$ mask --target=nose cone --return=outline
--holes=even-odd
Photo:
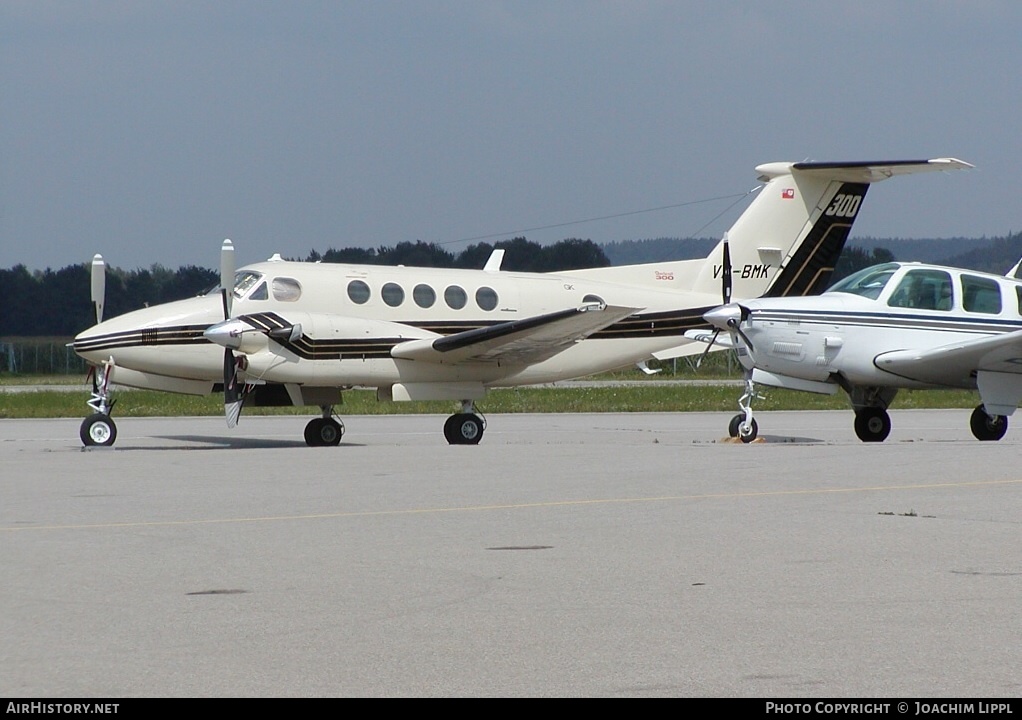
[[[741,321],[743,315],[741,306],[735,302],[713,308],[704,314],[703,318],[714,327],[723,330],[727,330],[738,325]]]
[[[131,366],[133,362],[144,354],[147,358],[151,356],[169,357],[172,351],[185,347],[208,346],[201,333],[211,324],[223,319],[219,298],[203,296],[140,309],[106,320],[83,331],[74,338],[73,347],[76,353],[92,363],[102,363],[112,356],[119,365]]]

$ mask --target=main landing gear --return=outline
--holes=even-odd
[[[891,421],[886,409],[878,407],[864,407],[855,409],[854,430],[859,439],[864,442],[883,442],[891,432]]]
[[[338,446],[344,433],[344,425],[336,415],[331,405],[321,406],[322,416],[312,420],[305,426],[304,437],[307,445],[314,447],[333,446]]]
[[[998,441],[1005,435],[1008,425],[1008,420],[1006,416],[998,415],[990,415],[985,411],[985,406],[981,404],[973,411],[970,420],[970,427],[974,436],[981,441]]]
[[[744,443],[750,443],[758,437],[758,424],[754,418],[751,405],[752,399],[756,397],[754,384],[751,378],[751,374],[747,374],[745,392],[740,398],[738,404],[742,412],[734,416],[729,423],[729,437],[740,439]]]
[[[849,393],[852,400],[855,414],[854,429],[859,439],[864,442],[883,442],[889,435],[892,427],[891,420],[886,409],[894,397],[897,389],[863,388],[852,388]],[[982,404],[975,408],[970,417],[970,428],[975,438],[981,441],[997,441],[1005,436],[1008,426],[1008,417],[1001,415],[990,415]]]
[[[110,416],[115,400],[110,399],[109,386],[109,378],[112,368],[112,363],[101,368],[92,368],[89,373],[92,380],[92,390],[91,397],[87,404],[95,412],[84,419],[80,427],[80,438],[84,446],[112,446],[116,440],[117,432],[116,425]]]
[[[484,433],[485,427],[485,420],[476,413],[473,402],[465,399],[462,403],[462,411],[451,415],[446,421],[444,427],[444,435],[448,443],[452,445],[474,445],[479,443]]]

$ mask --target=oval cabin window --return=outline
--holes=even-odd
[[[424,284],[418,284],[413,290],[413,298],[415,303],[420,307],[425,308],[429,308],[433,306],[436,300],[436,294],[432,287]]]
[[[467,302],[467,295],[464,289],[458,286],[453,285],[446,288],[444,295],[446,304],[451,308],[456,310],[464,308]]]
[[[385,303],[391,307],[398,307],[403,303],[405,295],[403,288],[395,283],[389,282],[384,284],[381,291],[381,295]]]
[[[492,288],[486,287],[480,287],[476,292],[475,297],[477,305],[485,311],[492,311],[498,305],[498,297],[496,293]]]
[[[348,283],[347,292],[348,296],[351,301],[356,304],[365,304],[370,299],[370,288],[366,283],[360,280],[354,280]]]

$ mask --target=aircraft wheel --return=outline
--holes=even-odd
[[[749,443],[756,439],[758,435],[758,422],[753,418],[750,423],[746,424],[744,421],[744,416],[741,416],[742,420],[739,424],[737,434],[743,443]]]
[[[860,440],[864,442],[883,442],[888,436],[891,429],[891,423],[888,413],[882,408],[867,407],[856,412],[854,426],[855,431]]]
[[[739,436],[739,428],[745,419],[744,413],[739,413],[730,419],[728,430],[729,436],[733,438]]]
[[[343,426],[332,418],[326,418],[320,417],[312,420],[307,424],[304,433],[305,440],[308,445],[313,447],[332,446],[338,446],[343,435]]]
[[[482,420],[476,415],[472,413],[457,413],[448,418],[444,426],[444,435],[449,444],[461,444],[474,445],[479,443],[482,438],[484,430]]]
[[[84,420],[80,428],[80,438],[85,446],[112,446],[116,440],[117,432],[116,426],[110,416],[102,413],[94,413]]]
[[[974,410],[970,419],[970,427],[974,435],[978,440],[985,441],[996,441],[1002,439],[1006,432],[1008,424],[1008,420],[1006,416],[998,415],[992,416],[988,415],[983,405],[980,405]]]

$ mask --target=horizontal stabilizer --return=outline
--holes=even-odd
[[[917,173],[967,169],[974,168],[972,164],[953,158],[936,158],[936,159],[880,161],[830,162],[797,162],[790,165],[791,169],[809,175],[817,175],[842,182],[865,183],[874,183],[895,176]]]

